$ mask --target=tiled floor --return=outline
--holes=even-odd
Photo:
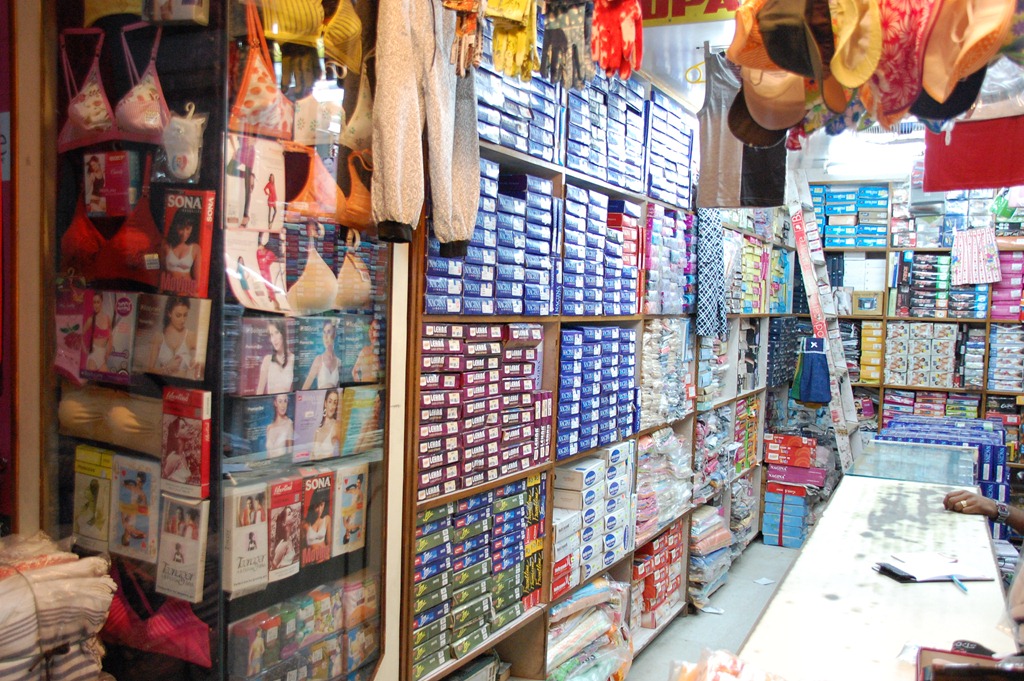
[[[672,660],[698,661],[704,649],[724,649],[735,652],[741,647],[788,570],[799,554],[799,550],[767,546],[756,539],[732,565],[727,582],[711,597],[710,605],[725,612],[718,614],[700,612],[676,619],[636,658],[626,681],[666,681]],[[772,580],[771,584],[762,585],[757,583],[762,577]]]

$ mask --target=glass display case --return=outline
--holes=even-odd
[[[72,538],[75,553],[108,555],[117,591],[100,637],[106,646],[103,666],[119,679],[371,679],[381,647],[386,447],[390,248],[379,242],[370,218],[371,136],[369,109],[376,3],[354,0],[328,3],[224,0],[60,1],[51,11],[59,42],[56,82],[57,197],[53,241],[53,410],[57,418],[47,464],[51,535]]]

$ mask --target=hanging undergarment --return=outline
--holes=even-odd
[[[123,134],[135,141],[153,144],[161,144],[163,131],[169,121],[170,115],[156,70],[156,58],[163,30],[158,26],[150,53],[150,60],[140,78],[134,59],[128,45],[126,33],[150,26],[145,22],[137,22],[122,28],[121,39],[127,65],[131,88],[114,108],[117,125]]]
[[[67,112],[68,117],[59,134],[57,144],[58,151],[62,153],[75,148],[102,143],[117,138],[118,132],[116,128],[114,114],[105,91],[100,73],[99,62],[105,34],[99,29],[64,29],[59,36],[59,46],[65,84],[69,100]],[[67,50],[68,39],[77,36],[87,36],[96,37],[97,41],[89,69],[80,86],[76,83]]]
[[[284,143],[286,153],[300,154],[308,158],[308,171],[304,185],[294,197],[288,200],[284,219],[289,222],[296,222],[308,219],[338,224],[345,215],[346,200],[340,188],[315,151],[307,146],[291,143]]]
[[[63,271],[72,270],[91,283],[100,280],[125,279],[156,287],[160,274],[159,251],[162,237],[154,222],[150,208],[150,174],[151,160],[148,155],[144,167],[142,194],[131,213],[125,218],[117,232],[109,239],[104,238],[87,215],[84,200],[80,197],[71,225],[61,240],[61,267]]]
[[[229,117],[228,128],[233,131],[259,134],[282,139],[292,139],[294,119],[294,106],[281,91],[278,86],[259,14],[253,1],[249,0],[246,4],[247,25],[249,50],[241,83]]]

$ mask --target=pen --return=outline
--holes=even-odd
[[[966,593],[968,592],[966,585],[955,575],[951,575],[952,582],[963,592]]]

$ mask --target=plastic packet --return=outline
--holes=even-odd
[[[152,177],[153,181],[189,184],[199,183],[202,157],[203,137],[208,118],[208,113],[195,114],[195,104],[189,101],[186,105],[186,113],[182,115],[172,112],[168,123],[163,132],[162,142],[155,155]]]

